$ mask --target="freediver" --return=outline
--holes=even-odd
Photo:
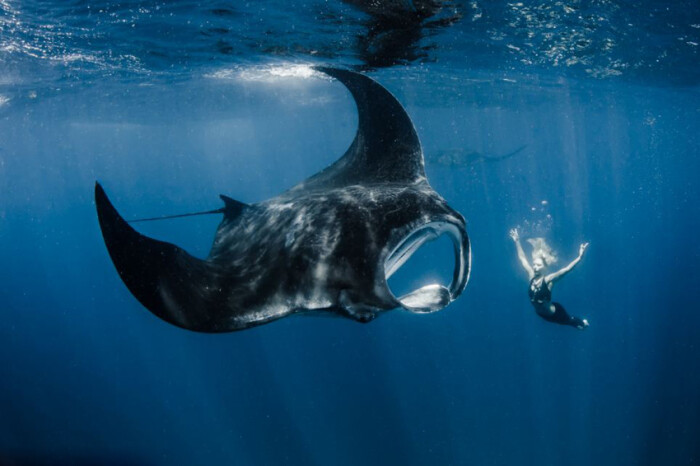
[[[537,314],[547,321],[559,324],[572,326],[578,329],[582,330],[589,326],[588,320],[569,315],[561,304],[551,301],[552,288],[555,283],[574,268],[579,263],[589,243],[582,243],[579,248],[579,255],[570,264],[554,273],[546,274],[548,266],[556,262],[556,257],[543,238],[528,239],[533,248],[532,255],[532,266],[528,261],[521,244],[518,230],[515,228],[510,230],[510,235],[516,246],[518,257],[530,280],[528,293],[532,304]]]

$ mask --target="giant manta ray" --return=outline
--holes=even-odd
[[[263,202],[247,205],[224,196],[223,219],[217,230],[209,256],[204,260],[194,257],[175,245],[149,238],[135,231],[113,207],[100,184],[96,184],[95,195],[98,218],[106,246],[119,275],[130,291],[146,308],[165,321],[186,329],[203,332],[228,332],[263,324],[289,315],[308,312],[342,315],[363,322],[370,321],[382,311],[400,308],[419,313],[441,310],[461,294],[467,284],[470,267],[470,247],[463,217],[432,189],[426,178],[422,148],[413,124],[403,107],[391,93],[367,76],[350,71],[318,67],[317,70],[337,79],[350,91],[357,105],[359,126],[354,140],[344,156],[325,169],[278,196]],[[455,264],[451,285],[430,284],[400,297],[394,296],[386,281],[424,243],[443,234],[449,236],[454,244]]]

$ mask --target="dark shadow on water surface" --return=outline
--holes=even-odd
[[[370,17],[363,23],[367,31],[357,37],[357,56],[365,63],[358,68],[366,70],[407,64],[420,59],[430,59],[430,52],[435,46],[421,44],[422,40],[439,29],[447,27],[459,21],[463,16],[457,4],[451,1],[434,0],[402,1],[342,0],[346,3],[352,5]]]

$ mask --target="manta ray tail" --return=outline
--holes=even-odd
[[[222,194],[220,197],[225,203],[225,207],[217,209],[205,211],[190,213],[170,215],[129,220],[128,223],[136,223],[150,221],[165,220],[185,217],[225,213],[228,218],[236,218],[248,205],[239,201],[237,201],[229,197]]]
[[[130,291],[143,305],[165,321],[187,329],[206,332],[230,331],[217,326],[222,323],[212,311],[211,303],[216,300],[217,285],[222,275],[215,265],[193,257],[177,246],[149,238],[135,231],[119,214],[109,200],[101,184],[95,183],[95,199],[99,222],[109,254],[120,276]]]
[[[126,222],[130,223],[135,223],[151,221],[164,220],[179,218],[212,214],[219,214],[225,212],[225,208],[218,209],[207,211],[191,213],[171,215],[145,218],[133,219]]]

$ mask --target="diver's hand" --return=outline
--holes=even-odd
[[[519,242],[519,234],[517,228],[514,228],[510,230],[509,234],[513,241],[517,242],[518,240]]]
[[[589,244],[588,242],[581,244],[579,250],[579,257],[582,257]]]

